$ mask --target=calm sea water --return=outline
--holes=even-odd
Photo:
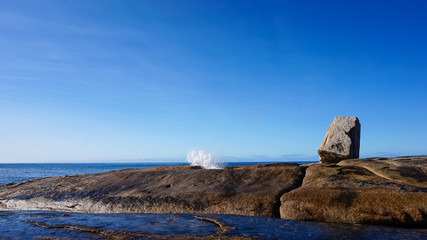
[[[109,171],[130,168],[144,168],[156,166],[175,165],[188,165],[188,163],[181,162],[175,163],[167,162],[169,163],[162,163],[160,162],[156,163],[151,163],[50,163],[12,164],[0,163],[0,185],[15,182],[20,182],[35,178],[49,177],[69,175],[84,174],[107,172]],[[229,162],[225,164],[229,166],[242,165],[248,165],[264,163],[273,163],[271,162]],[[304,164],[308,162],[300,162]]]
[[[184,239],[198,239],[228,237],[244,237],[252,239],[427,239],[427,231],[364,225],[322,223],[230,215],[161,214],[90,214],[35,211],[5,211],[0,213],[0,239],[104,239],[116,238],[112,235],[119,234],[124,239]],[[96,163],[92,164],[0,164],[0,184],[24,181],[34,178],[104,172],[127,168],[143,168],[155,166],[174,165],[186,165],[187,163]],[[221,232],[215,223],[201,220],[200,216],[218,221],[227,226],[227,231]],[[259,163],[228,163],[226,165],[247,165]]]
[[[20,182],[35,178],[49,177],[70,175],[83,174],[98,173],[129,168],[144,168],[156,166],[173,165],[181,165],[186,163],[48,163],[44,164],[40,163],[22,164],[4,164],[0,164],[0,185],[15,182]]]

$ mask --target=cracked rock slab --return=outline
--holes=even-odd
[[[282,218],[289,219],[328,222],[351,223],[359,223],[420,228],[427,228],[427,177],[426,173],[427,163],[427,157],[406,157],[404,158],[380,158],[344,160],[337,164],[313,164],[308,167],[301,187],[285,194],[281,198],[280,214]]]

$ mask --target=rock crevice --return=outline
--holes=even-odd
[[[302,186],[282,195],[280,210],[281,218],[299,220],[346,223],[358,223],[417,228],[427,228],[427,182],[425,173],[427,168],[427,157],[412,157],[408,158],[390,158],[354,159],[344,160],[336,164],[313,164],[307,170]]]
[[[281,216],[280,210],[281,204],[281,197],[285,194],[296,189],[300,188],[302,185],[306,175],[306,168],[307,170],[308,166],[301,166],[301,173],[302,173],[300,177],[295,183],[294,185],[288,188],[282,189],[279,193],[275,198],[276,200],[273,206],[273,217],[280,218]]]

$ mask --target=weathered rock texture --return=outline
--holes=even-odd
[[[282,194],[301,185],[305,168],[295,164],[269,164],[263,165],[231,167],[221,170],[210,170],[187,166],[170,166],[140,169],[128,169],[97,174],[36,179],[21,183],[0,186],[0,210],[53,210],[98,213],[205,213],[234,214],[271,217],[279,217],[279,199]]]
[[[321,145],[318,150],[321,162],[330,163],[335,163],[341,161],[339,160],[357,158],[359,157],[360,141],[360,125],[359,121],[357,117],[335,117],[333,123],[329,126],[325,137]]]
[[[396,226],[427,228],[427,157],[404,157],[387,159],[383,158],[343,160],[337,164],[312,164],[306,170],[306,175],[301,187],[283,195],[281,199],[280,213],[282,218],[301,220],[347,223],[359,223]]]
[[[221,170],[209,170],[187,166],[172,166],[141,169],[127,169],[105,173],[36,179],[24,182],[0,186],[0,210],[52,210],[97,213],[183,213],[236,214],[253,216],[280,217],[287,219],[345,223],[359,223],[420,228],[427,228],[427,157],[403,157],[393,158],[349,159],[336,163],[299,165],[295,164],[269,164],[231,167]]]

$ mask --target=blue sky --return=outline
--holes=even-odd
[[[239,160],[317,160],[317,150],[334,116],[358,116],[362,125],[361,157],[380,156],[427,155],[427,98],[425,93],[427,86],[427,1],[420,1],[153,1],[36,1],[2,0],[0,10],[0,162],[51,162],[74,161],[78,162],[183,159],[191,149],[201,149],[223,158]]]

